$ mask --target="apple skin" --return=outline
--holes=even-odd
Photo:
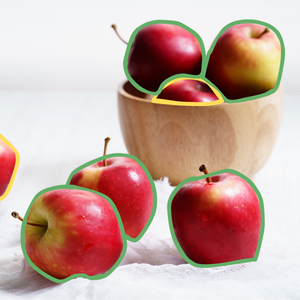
[[[73,189],[59,189],[44,193],[36,199],[30,209],[27,221],[36,224],[42,224],[47,225],[47,229],[30,225],[27,223],[25,230],[25,245],[26,251],[32,263],[46,273],[57,279],[63,279],[75,274],[83,273],[92,276],[107,273],[117,261],[121,254],[123,247],[123,243],[122,236],[117,218],[111,205],[106,199],[95,193],[88,191]]]
[[[5,192],[8,186],[14,170],[16,161],[16,157],[14,151],[0,139],[0,196],[2,196]]]
[[[162,90],[162,91],[157,97],[157,98],[169,100],[189,102],[211,102],[219,99],[206,83],[197,80],[189,79],[182,79],[184,80],[179,80],[173,83],[172,83]]]
[[[228,173],[211,176],[212,183],[207,183],[205,179],[188,182],[181,187],[173,198],[171,205],[172,223],[177,240],[187,257],[197,264],[217,264],[244,259],[253,258],[255,255],[259,239],[261,223],[261,216],[259,200],[256,194],[250,185],[244,180],[238,176]]]
[[[202,55],[201,48],[199,42],[195,36],[187,30],[177,25],[169,24],[153,24],[144,27],[137,33],[132,44],[128,58],[127,67],[129,73],[133,80],[143,88],[152,91],[156,91],[164,80],[174,75],[184,73],[184,74],[199,75],[201,71]]]
[[[107,167],[103,165],[103,160],[93,164],[77,172],[70,180],[70,184],[83,187],[97,191],[106,195],[114,202],[120,214],[126,234],[132,238],[137,238],[147,223],[151,214],[153,206],[153,197],[152,188],[148,178],[141,166],[134,160],[128,157],[111,157],[106,159],[107,163]]]
[[[227,98],[232,100],[261,94],[270,90],[275,86],[278,77],[281,59],[281,45],[279,40],[275,33],[261,25],[248,23],[250,24],[239,24],[231,27],[221,34],[210,56],[206,73],[206,78],[210,80]]]

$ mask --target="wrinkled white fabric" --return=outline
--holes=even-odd
[[[113,273],[104,279],[94,281],[80,278],[61,284],[54,283],[40,275],[28,265],[23,256],[20,243],[21,222],[11,217],[11,212],[15,210],[24,216],[30,202],[40,190],[52,186],[65,183],[71,171],[80,165],[101,155],[103,141],[106,136],[112,136],[109,153],[126,152],[119,127],[116,102],[114,93],[40,93],[22,92],[16,93],[0,92],[1,110],[5,107],[6,113],[0,120],[0,132],[15,145],[21,156],[20,167],[13,187],[7,198],[0,202],[0,299],[74,299],[78,300],[89,299],[300,299],[300,219],[298,213],[300,206],[299,190],[300,142],[300,103],[296,95],[291,94],[286,96],[282,127],[275,149],[267,164],[256,176],[254,181],[263,196],[265,211],[265,232],[259,257],[257,262],[213,268],[196,268],[186,263],[181,257],[175,246],[170,234],[167,216],[167,201],[174,188],[169,185],[167,178],[155,182],[158,198],[157,212],[148,230],[138,243],[128,242],[127,252],[123,260]]]

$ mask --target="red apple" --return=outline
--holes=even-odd
[[[144,228],[148,221],[152,211],[153,205],[153,198],[152,187],[148,178],[142,167],[134,160],[128,157],[111,157],[92,164],[82,169],[72,176],[69,184],[88,188],[100,192],[108,196],[115,204],[120,214],[124,227],[125,233],[132,238],[137,238]],[[107,146],[108,140],[105,141]]]
[[[8,186],[12,176],[15,166],[16,161],[16,157],[14,151],[6,144],[0,139],[0,196],[2,196],[5,192]]]
[[[276,34],[264,26],[256,24],[247,23],[232,26],[222,33],[217,42],[209,58],[206,76],[228,99],[237,99],[261,94],[268,91],[274,87],[277,81],[281,59],[281,44]]]
[[[144,27],[139,30],[133,41],[128,58],[127,67],[129,73],[133,80],[143,88],[152,91],[156,91],[164,80],[173,75],[184,73],[185,74],[198,75],[201,71],[202,54],[199,42],[195,36],[187,30],[177,25],[169,24],[153,24]]]
[[[261,216],[259,199],[252,187],[244,180],[236,175],[228,173],[224,173],[200,180],[188,182],[181,187],[175,195],[171,204],[171,210],[173,226],[177,240],[187,257],[197,264],[215,264],[222,263],[244,259],[253,258],[255,255],[259,239],[261,223]],[[201,166],[203,171],[205,166]]]
[[[122,235],[117,218],[113,209],[109,202],[104,198],[97,194],[90,191],[75,189],[59,189],[49,191],[41,195],[33,202],[28,215],[25,231],[24,241],[27,254],[33,264],[46,273],[57,279],[63,279],[75,274],[81,273],[90,276],[104,274],[111,269],[120,257],[123,247]]]
[[[214,101],[219,99],[207,84],[201,81],[190,79],[183,79],[172,83],[162,90],[162,92],[156,98],[162,99],[178,101],[191,102],[209,102]]]

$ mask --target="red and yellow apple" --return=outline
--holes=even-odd
[[[198,80],[188,79],[181,79],[172,83],[163,89],[161,93],[156,97],[161,99],[177,101],[190,102],[211,102],[219,99],[218,98],[209,86],[204,82]]]
[[[261,94],[268,91],[274,87],[277,81],[281,60],[281,45],[278,37],[274,32],[262,25],[249,23],[233,25],[223,32],[217,41],[209,58],[206,74],[206,78],[210,80],[228,99],[237,99]]]
[[[196,181],[187,182],[179,189],[172,200],[171,205],[171,212],[172,224],[176,238],[183,251],[189,259],[198,264],[216,264],[229,262],[244,259],[254,258],[258,245],[261,226],[261,213],[259,200],[257,195],[251,186],[243,179],[235,174],[227,173],[217,175]],[[203,165],[201,171],[205,170]]]
[[[156,91],[162,82],[171,76],[184,73],[184,74],[197,75],[201,73],[202,54],[199,42],[193,34],[179,25],[169,24],[151,24],[140,29],[136,35],[131,46],[127,62],[127,70],[133,80],[143,88],[150,91]]]
[[[12,176],[15,166],[16,160],[16,156],[13,150],[5,143],[0,139],[0,196],[2,196],[5,192],[8,186]]]
[[[153,204],[153,196],[152,187],[146,174],[140,165],[136,161],[129,157],[112,157],[103,159],[82,169],[72,176],[69,184],[83,187],[100,192],[108,196],[115,204],[120,214],[124,227],[125,233],[132,238],[137,238],[144,228],[148,221],[152,212]]]
[[[119,258],[123,249],[123,241],[119,223],[113,208],[107,200],[96,193],[89,191],[77,189],[55,189],[42,194],[35,200],[30,208],[25,229],[24,241],[27,254],[33,264],[49,275],[57,279],[64,279],[75,274],[85,274],[89,276],[104,274],[110,270]]]

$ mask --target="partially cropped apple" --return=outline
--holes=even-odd
[[[219,99],[212,90],[207,84],[203,82],[198,80],[188,79],[183,79],[174,82],[169,85],[165,88],[162,91],[157,97],[157,98],[161,99],[178,101],[189,102],[211,102]]]
[[[260,203],[257,195],[251,186],[244,179],[234,174],[228,173],[224,173],[200,180],[187,182],[179,189],[172,200],[171,205],[172,226],[178,242],[186,256],[195,263],[200,264],[217,264],[246,259],[254,258],[258,245],[261,227],[261,214]],[[199,169],[207,174],[206,166],[202,165]]]
[[[16,161],[16,157],[14,151],[6,144],[0,139],[0,196],[2,196],[5,192],[10,182],[15,166]]]
[[[90,165],[80,170],[72,176],[69,182],[70,184],[83,187],[100,192],[108,196],[115,204],[120,214],[124,227],[125,233],[130,237],[134,239],[138,237],[145,227],[149,220],[153,207],[154,202],[152,188],[151,184],[146,174],[141,166],[133,159],[129,157],[117,157],[103,158],[97,162]],[[106,149],[109,139],[107,137],[105,146],[104,155],[106,154]]]
[[[63,188],[49,191],[42,194],[35,200],[30,208],[25,229],[24,242],[27,254],[33,264],[41,270],[51,276],[57,279],[64,279],[76,274],[85,274],[89,276],[93,276],[106,273],[112,268],[119,258],[123,249],[123,239],[119,223],[115,213],[111,205],[107,200],[96,193],[89,191],[77,189],[67,189]]]
[[[277,36],[274,32],[262,25],[249,23],[238,24],[231,27],[224,31],[218,39],[209,58],[206,76],[227,98],[232,100],[261,94],[268,91],[274,87],[277,81],[281,60],[281,45]]]
[[[197,75],[201,73],[202,54],[200,45],[198,40],[192,33],[180,26],[171,24],[151,24],[140,29],[136,35],[130,49],[127,64],[128,72],[134,81],[143,88],[150,91],[156,91],[162,82],[171,76],[184,73],[184,74]]]

